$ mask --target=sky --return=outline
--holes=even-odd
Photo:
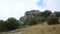
[[[26,11],[33,10],[38,10],[42,11],[47,10],[51,10],[52,12],[55,11],[60,11],[60,0],[0,0],[0,21],[1,19],[5,20],[10,17],[16,17],[14,18],[18,19],[22,16],[24,16],[24,14]]]

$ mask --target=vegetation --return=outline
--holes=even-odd
[[[0,32],[8,30],[7,29],[5,25],[5,22],[2,20],[0,20]]]
[[[56,25],[51,25],[45,26],[47,25],[42,25],[38,24],[40,25],[36,25],[26,28],[21,29],[24,30],[23,34],[60,34],[60,24]]]
[[[20,24],[17,22],[19,21],[14,18],[9,18],[4,22],[6,22],[6,26],[8,30],[12,30],[18,28]]]
[[[58,12],[53,13],[57,15],[53,16],[50,17],[50,14],[52,14],[52,12],[50,10],[45,10],[44,12],[41,12],[39,14],[37,14],[37,18],[34,17],[34,18],[31,18],[27,20],[28,25],[40,24],[39,23],[42,24],[45,21],[49,22],[47,24],[58,24],[58,17],[55,17],[58,16],[59,13]],[[58,14],[57,13],[58,13]],[[26,23],[25,24],[26,24]]]
[[[31,18],[33,19],[29,19],[27,23],[29,24],[27,25],[36,25],[37,23],[37,21],[38,23],[40,19],[36,18]]]
[[[49,22],[47,24],[49,25],[54,24],[58,24],[58,20],[59,22],[58,17],[60,17],[60,12],[55,12],[54,15],[55,13],[57,17],[51,16],[50,18],[50,14],[51,14],[53,13],[49,10],[45,10],[44,12],[40,12],[39,14],[39,10],[35,15],[34,11],[36,10],[33,10],[34,15],[33,13],[32,16],[26,15],[28,16],[26,20],[26,16],[25,18],[23,17],[24,18],[20,20],[24,20],[20,23],[20,21],[12,17],[8,18],[6,21],[0,20],[0,32],[13,30],[17,28],[20,28],[21,26],[32,25],[41,24],[45,22],[45,21]],[[30,18],[28,18],[29,16]],[[31,12],[32,14],[32,11]],[[29,15],[29,12],[28,13]],[[30,13],[30,15],[31,15],[31,14]],[[31,17],[32,17],[33,18],[31,18]]]
[[[60,12],[54,12],[58,18],[59,16],[60,18]]]
[[[58,24],[59,22],[58,23],[58,18],[56,18],[58,17],[54,18],[50,17],[52,18],[48,18],[48,23],[49,25],[54,24]]]
[[[40,22],[43,22],[47,20],[46,17],[40,17]]]
[[[52,12],[49,10],[45,10],[44,12],[40,12],[40,14],[37,14],[41,17],[42,15],[42,17],[46,17],[47,18]]]
[[[19,21],[14,18],[8,18],[6,21],[0,20],[0,32],[13,30],[19,27],[21,25],[17,22]]]

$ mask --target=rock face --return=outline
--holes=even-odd
[[[40,13],[39,10],[33,10],[25,12],[25,16],[28,18],[34,18],[36,16],[38,16],[36,15]]]
[[[50,17],[56,17],[56,15],[54,14],[50,14],[49,18]]]
[[[23,16],[20,18],[20,22],[21,21],[25,22],[27,18],[25,17],[27,16]]]
[[[38,10],[33,10],[29,11],[26,11],[24,15],[24,16],[21,17],[20,20],[21,21],[25,22],[27,18],[28,19],[33,18],[37,16],[38,13],[39,15],[40,11]]]

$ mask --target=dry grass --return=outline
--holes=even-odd
[[[56,25],[37,25],[26,28],[22,29],[25,30],[24,34],[60,34],[60,24]]]
[[[34,25],[34,26],[27,27],[22,29],[17,29],[17,30],[15,30],[13,32],[15,32],[14,34],[16,33],[16,34],[60,34],[60,24],[57,25],[41,25],[40,23],[39,25]],[[2,34],[5,34],[5,32],[3,32]],[[9,34],[11,34],[10,32]],[[16,31],[16,32],[15,31]],[[12,34],[13,34],[13,33]]]

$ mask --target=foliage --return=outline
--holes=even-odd
[[[24,24],[31,25],[42,24],[45,20],[46,22],[46,18],[44,17],[37,17],[29,19],[28,19],[26,23]]]
[[[49,10],[45,10],[44,12],[40,12],[39,15],[40,16],[44,17],[48,17],[52,12]]]
[[[49,26],[51,24],[58,24],[58,18],[56,16],[55,18],[50,17],[48,18],[48,22]]]
[[[40,20],[41,19],[35,18],[31,18],[33,19],[29,19],[27,23],[29,25],[33,25],[37,24]]]
[[[45,14],[44,15],[45,17],[49,16],[52,12],[49,10],[45,10],[44,12]]]
[[[20,25],[21,24],[17,22],[19,21],[14,18],[8,18],[6,21],[0,20],[0,32],[13,30],[19,27]]]
[[[60,17],[60,12],[55,12],[56,16],[59,17]]]
[[[19,21],[14,18],[9,18],[5,21],[6,25],[6,26],[8,30],[12,30],[17,28],[21,25],[17,22]]]
[[[46,21],[46,18],[44,17],[40,17],[40,22],[42,22]]]
[[[41,23],[42,24],[45,20],[46,22],[47,17],[48,17],[48,18],[47,22],[48,20],[48,24],[58,24],[58,18],[56,18],[59,17],[60,17],[60,12],[55,12],[56,15],[57,17],[49,17],[48,16],[52,13],[50,10],[46,10],[43,12],[39,12],[39,10],[31,10],[31,12],[29,11],[26,12],[24,17],[20,17],[22,18],[19,20],[23,21],[21,23],[16,19],[12,17],[8,18],[6,21],[0,20],[0,32],[4,31],[8,31],[13,30],[17,28],[19,28],[17,27],[24,25],[22,26],[29,25],[35,25]],[[25,24],[20,24],[23,23]],[[31,19],[30,17],[31,15]],[[34,11],[35,11],[35,12],[34,13]],[[30,15],[30,13],[31,13],[31,14]]]
[[[0,32],[8,30],[7,29],[5,25],[5,22],[2,20],[0,20]]]

